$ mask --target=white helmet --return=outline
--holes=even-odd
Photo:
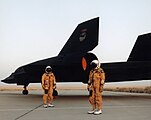
[[[100,64],[99,60],[94,60],[89,64],[94,68],[101,66],[100,65]]]
[[[47,66],[45,70],[47,72],[53,71],[52,70],[51,66]]]

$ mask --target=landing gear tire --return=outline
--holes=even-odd
[[[28,95],[28,90],[23,90],[22,93],[24,95]]]

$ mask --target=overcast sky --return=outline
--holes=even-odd
[[[0,80],[5,78],[11,74],[18,67],[35,61],[51,57],[56,56],[62,48],[78,24],[85,21],[96,17],[100,17],[99,36],[99,44],[93,52],[97,55],[101,62],[109,62],[126,61],[136,40],[138,35],[151,32],[151,0],[0,0]]]

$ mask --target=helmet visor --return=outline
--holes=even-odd
[[[53,70],[51,68],[47,68],[46,71],[47,72],[51,72]]]

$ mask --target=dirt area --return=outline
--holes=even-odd
[[[116,86],[105,86],[104,89],[104,91],[109,91],[122,92],[126,92],[141,93],[147,93],[151,94],[151,86],[135,86],[137,87],[133,86],[120,86],[122,87]],[[57,88],[59,90],[86,90],[87,88],[86,84],[84,85],[58,85]],[[0,85],[0,91],[21,91],[23,90],[23,86],[11,85]],[[28,87],[28,90],[42,90],[41,86],[40,85],[36,86],[37,85],[32,85]]]
[[[109,91],[122,92],[126,92],[139,93],[147,93],[151,94],[151,86],[147,86],[145,87],[110,87],[104,88],[105,91]]]

